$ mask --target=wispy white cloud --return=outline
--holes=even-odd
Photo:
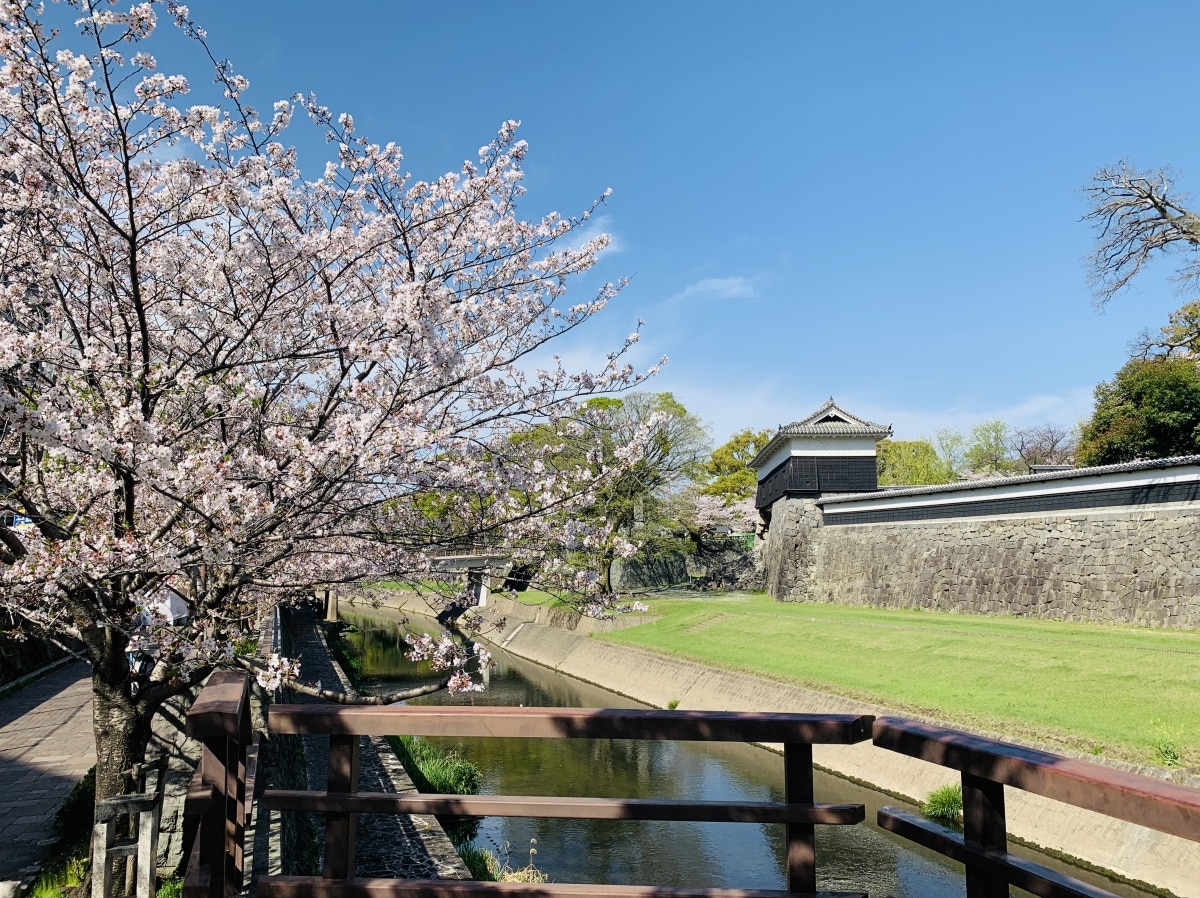
[[[681,291],[669,298],[668,302],[678,301],[689,298],[704,299],[744,299],[756,297],[757,292],[750,279],[740,276],[719,278],[706,278],[691,284]]]
[[[1013,429],[1049,424],[1071,428],[1079,421],[1090,416],[1094,400],[1090,388],[1079,387],[1052,394],[1036,394],[1002,406],[980,404],[937,408],[903,407],[882,404],[877,399],[850,392],[835,392],[835,400],[850,412],[871,421],[891,425],[896,439],[913,440],[934,437],[938,430],[947,429],[967,434],[980,422],[1000,419]],[[828,397],[828,391],[797,394],[796,385],[778,377],[738,378],[728,382],[685,376],[668,365],[661,376],[650,383],[649,390],[672,390],[690,411],[710,424],[715,442],[720,443],[734,431],[747,427],[773,429],[803,417],[818,408]]]
[[[604,215],[594,215],[580,227],[567,236],[569,249],[577,250],[588,242],[602,235],[608,235],[609,243],[603,252],[608,253],[622,252],[624,248],[613,227],[613,215]]]

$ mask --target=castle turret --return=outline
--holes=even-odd
[[[839,407],[831,397],[823,406],[802,420],[783,426],[751,462],[759,478],[755,506],[765,511],[777,500],[786,496],[813,498],[830,493],[870,492],[878,489],[876,454],[876,441],[891,436],[891,427],[867,421],[851,414]]]

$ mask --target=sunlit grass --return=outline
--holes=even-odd
[[[1152,762],[1153,721],[1172,720],[1185,765],[1200,763],[1200,633],[1046,621],[804,603],[778,603],[763,595],[727,601],[719,595],[697,599],[651,598],[651,614],[659,619],[599,637],[700,661],[716,667],[742,671],[874,702],[902,712],[923,714],[959,724],[1142,762]]]
[[[386,737],[389,743],[408,772],[418,790],[424,792],[458,795],[478,793],[482,782],[482,774],[478,766],[461,756],[458,752],[446,749],[421,737],[402,735]]]

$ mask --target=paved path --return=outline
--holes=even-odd
[[[90,667],[76,660],[0,701],[0,894],[7,893],[6,884],[29,877],[54,841],[53,818],[70,790],[95,763],[92,718]]]
[[[366,814],[359,817],[356,850],[356,875],[362,877],[469,879],[469,874],[442,829],[433,817],[420,815]],[[309,611],[297,611],[292,618],[291,651],[302,658],[302,675],[310,681],[319,680],[332,688],[353,691],[341,668],[333,661],[315,620]],[[408,775],[383,737],[361,737],[359,790],[386,793],[416,791]],[[305,736],[305,748],[310,790],[324,790],[327,783],[328,737]],[[300,703],[320,702],[299,694],[294,700]]]

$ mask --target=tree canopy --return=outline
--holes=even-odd
[[[1175,192],[1173,174],[1167,169],[1140,170],[1123,161],[1098,170],[1086,191],[1090,207],[1086,217],[1095,225],[1096,237],[1089,263],[1089,277],[1100,303],[1106,302],[1126,287],[1151,260],[1175,252],[1182,256],[1176,277],[1184,286],[1200,284],[1200,219]]]
[[[1078,457],[1083,464],[1107,464],[1143,458],[1169,457],[1200,452],[1200,302],[1190,301],[1171,314],[1168,323],[1156,334],[1145,332],[1134,342],[1133,357],[1111,381],[1097,385],[1094,415],[1082,429]],[[1097,231],[1088,272],[1099,303],[1105,303],[1128,286],[1150,261],[1173,254],[1179,259],[1176,277],[1183,289],[1200,284],[1200,217],[1188,207],[1188,201],[1176,192],[1173,174],[1167,169],[1140,170],[1125,162],[1099,170],[1087,190],[1091,207],[1087,216]]]
[[[878,477],[878,482],[881,487],[928,485],[944,484],[952,481],[950,469],[931,443],[925,440],[901,440],[883,439],[876,444]]]
[[[726,442],[715,448],[701,467],[697,478],[700,494],[719,498],[727,505],[753,497],[757,487],[757,474],[749,464],[771,439],[773,433],[768,429],[757,430],[744,428],[731,436]]]
[[[939,430],[933,442],[926,440],[907,441],[883,440],[877,444],[879,486],[908,486],[945,484],[961,479],[1017,475],[1027,472],[1032,465],[1070,463],[1075,451],[1075,439],[1072,431],[1052,424],[1013,429],[1000,419],[979,422],[968,435],[949,429]]]
[[[322,583],[380,577],[421,578],[447,539],[479,536],[517,547],[564,538],[550,514],[595,501],[593,490],[635,463],[648,444],[624,445],[614,433],[610,465],[564,469],[548,464],[553,447],[511,439],[538,422],[574,414],[580,400],[640,382],[618,345],[600,371],[568,371],[558,360],[535,367],[533,354],[598,313],[621,286],[606,283],[581,300],[566,300],[567,282],[593,265],[608,238],[581,239],[579,230],[593,212],[526,220],[516,214],[527,148],[513,121],[459,169],[428,181],[409,176],[399,146],[360,138],[349,115],[336,115],[311,97],[277,101],[264,117],[249,103],[248,82],[224,61],[213,69],[223,105],[183,104],[189,82],[154,59],[158,8],[148,2],[125,9],[78,2],[78,45],[68,47],[29,4],[6,3],[0,33],[0,358],[4,363],[0,405],[0,605],[28,627],[79,638],[93,666],[100,797],[119,789],[117,775],[141,757],[153,708],[224,662],[269,604]],[[319,173],[304,175],[284,138],[297,112],[326,136],[333,156]],[[138,623],[169,588],[180,596],[192,617],[188,628]],[[208,53],[204,33],[181,6],[169,6],[175,28]],[[131,673],[128,652],[154,662],[144,678]],[[464,683],[458,662],[444,659],[448,685]],[[566,536],[584,540],[591,525],[579,520]],[[275,676],[295,669],[276,658]]]
[[[516,436],[517,443],[533,442],[550,448],[546,461],[558,471],[588,470],[598,482],[588,503],[573,503],[561,515],[572,522],[587,521],[592,527],[588,541],[575,541],[569,548],[590,558],[603,589],[609,589],[614,560],[632,555],[641,543],[672,532],[678,525],[671,496],[695,475],[709,447],[707,431],[703,423],[668,392],[654,393],[631,393],[621,397],[596,397],[585,403],[578,414]],[[621,458],[632,452],[637,456],[623,465]],[[544,557],[535,563],[543,566],[553,561]]]
[[[1132,359],[1111,380],[1096,387],[1096,406],[1091,419],[1082,429],[1078,453],[1080,464],[1099,465],[1200,453],[1200,369],[1191,358],[1158,357],[1149,359]]]

